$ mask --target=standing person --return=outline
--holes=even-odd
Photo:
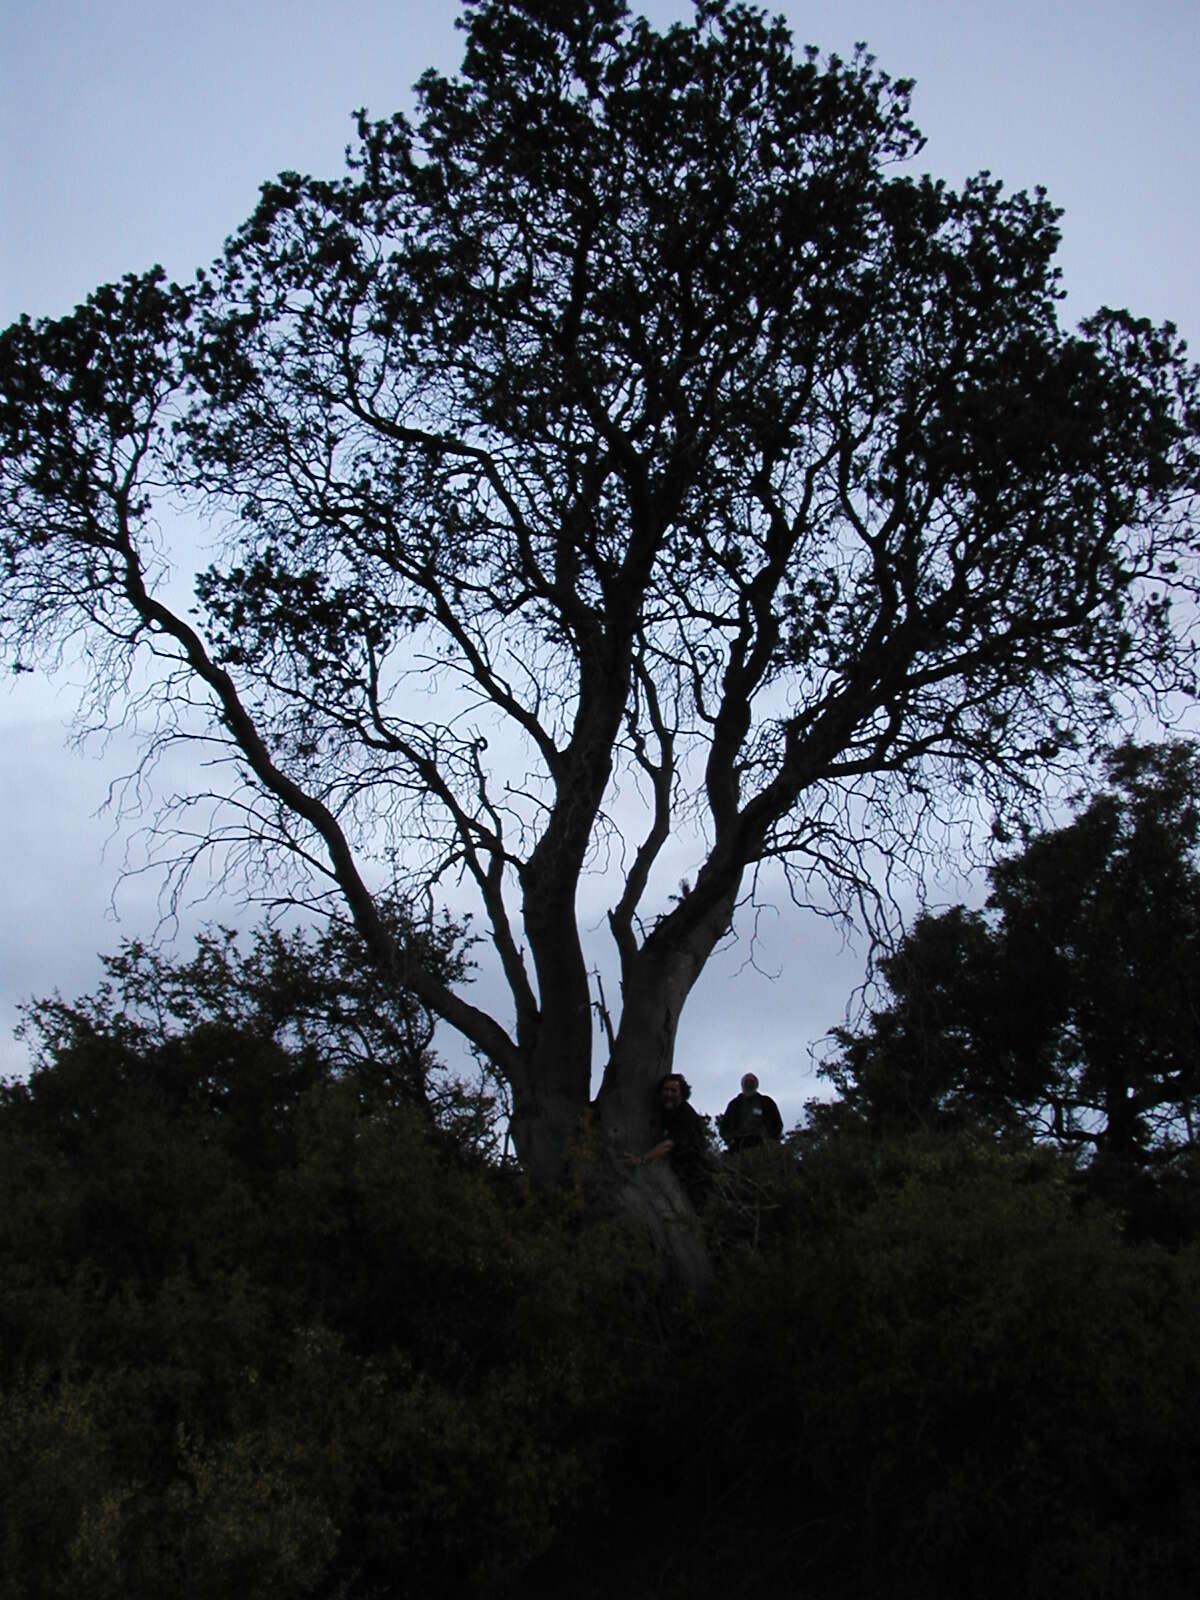
[[[692,1087],[680,1073],[668,1073],[656,1085],[654,1127],[657,1142],[644,1155],[628,1157],[632,1164],[644,1165],[666,1157],[695,1207],[702,1205],[711,1184],[708,1151],[709,1133],[705,1121],[689,1103]]]
[[[758,1092],[759,1081],[753,1072],[748,1072],[741,1078],[741,1092],[731,1100],[718,1120],[718,1128],[730,1150],[736,1152],[760,1146],[767,1140],[779,1142],[783,1130],[782,1117],[773,1099]]]

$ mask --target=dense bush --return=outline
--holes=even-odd
[[[394,1593],[400,1574],[419,1575],[423,1594],[488,1593],[549,1542],[558,1516],[586,1490],[605,1430],[589,1420],[619,1368],[606,1356],[631,1269],[624,1248],[600,1228],[583,1233],[566,1203],[533,1199],[520,1181],[451,1144],[406,1104],[364,1096],[358,1084],[254,1039],[205,1035],[137,1054],[99,1033],[0,1095],[0,1328],[3,1334],[4,1597],[174,1592],[182,1596]]]
[[[1196,1593],[1200,1585],[1200,1267],[1196,1253],[1129,1247],[1111,1215],[1079,1199],[1067,1167],[1043,1152],[1004,1152],[960,1138],[881,1143],[843,1141],[816,1152],[777,1189],[776,1237],[727,1276],[724,1293],[713,1298],[664,1403],[660,1423],[677,1451],[666,1523],[673,1528],[674,1583],[659,1585],[661,1595],[855,1595],[1080,1597]]]
[[[1200,1585],[1200,1263],[1196,1249],[1135,1242],[1058,1153],[953,1133],[882,1138],[834,1128],[727,1163],[704,1217],[717,1283],[699,1304],[671,1291],[636,1240],[589,1216],[572,1193],[543,1196],[381,1083],[336,1071],[315,1048],[204,1020],[180,1034],[136,1033],[94,1008],[56,1036],[30,1081],[0,1090],[0,1600],[157,1594],[343,1600],[555,1592],[571,1600],[623,1595],[753,1600],[760,1596],[1094,1597],[1191,1595]]]

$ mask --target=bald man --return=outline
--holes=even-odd
[[[781,1114],[774,1100],[758,1091],[759,1080],[753,1072],[748,1072],[742,1077],[740,1094],[730,1101],[724,1112],[718,1119],[718,1127],[729,1149],[736,1152],[761,1146],[768,1140],[776,1142],[781,1139],[783,1126]]]

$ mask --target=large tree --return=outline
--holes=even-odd
[[[783,863],[797,897],[856,892],[868,881],[872,847],[901,852],[917,839],[922,809],[971,792],[1001,800],[1108,721],[1115,696],[1193,689],[1195,648],[1170,600],[1196,591],[1197,380],[1174,333],[1106,309],[1072,335],[1057,324],[1056,210],[983,174],[958,192],[904,170],[920,148],[907,86],[856,60],[797,55],[783,22],[716,0],[661,35],[617,1],[473,0],[460,76],[421,79],[419,120],[365,118],[342,180],[282,175],[209,273],[181,288],[152,273],[99,290],[69,318],[13,327],[2,337],[3,629],[16,665],[83,643],[99,697],[157,708],[152,738],[204,737],[225,753],[224,811],[175,814],[185,846],[237,844],[280,893],[300,894],[296,873],[339,898],[380,967],[493,1061],[512,1087],[516,1149],[535,1173],[552,1175],[592,1096],[594,1021],[579,903],[584,874],[605,864],[616,879],[608,915],[622,992],[594,1105],[614,1146],[643,1135],[648,1085],[670,1064],[681,1007],[765,862]],[[496,1015],[438,976],[378,912],[380,892],[419,908],[456,878],[472,886],[508,992]],[[221,555],[197,580],[197,612],[172,602],[153,504],[206,510],[223,532]]]

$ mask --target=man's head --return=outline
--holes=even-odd
[[[745,1095],[751,1095],[757,1092],[759,1081],[753,1072],[748,1072],[741,1078],[741,1092]]]
[[[658,1085],[658,1096],[660,1104],[666,1109],[673,1109],[690,1098],[691,1089],[685,1078],[680,1073],[670,1073],[661,1078]]]

